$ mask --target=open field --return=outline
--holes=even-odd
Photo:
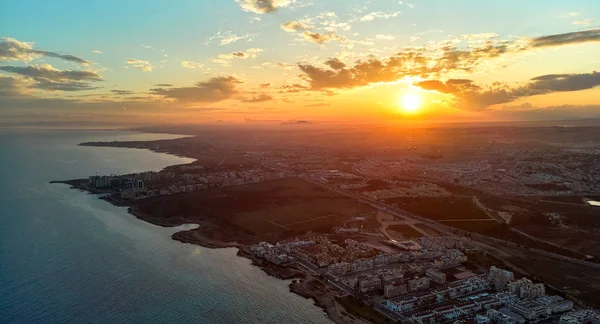
[[[348,296],[346,297],[336,298],[337,301],[348,313],[360,318],[364,319],[372,323],[382,324],[387,323],[393,323],[395,322],[386,317],[381,314],[372,308],[366,305],[359,300],[354,297]]]
[[[427,233],[429,237],[440,236],[440,234],[436,231],[430,227],[424,224],[420,223],[418,224],[414,224],[413,226],[417,228],[423,232]]]
[[[394,198],[386,199],[385,202],[390,203],[410,212],[418,215],[438,221],[449,220],[472,219],[490,219],[487,214],[474,204],[471,197],[439,197],[435,198]]]
[[[333,226],[342,226],[344,219],[375,211],[372,207],[327,190],[298,178],[288,178],[267,182],[222,188],[205,191],[150,198],[132,202],[139,211],[161,224],[176,225],[187,223],[207,224],[210,229],[200,228],[192,231],[211,237],[215,235],[210,231],[218,231],[220,238],[224,236],[239,242],[253,242],[262,240],[275,241],[295,236],[309,231],[322,232],[330,232]]]
[[[393,237],[397,239],[395,240],[404,240],[421,237],[424,236],[422,233],[416,230],[410,226],[408,225],[391,225],[387,228],[387,232]]]
[[[557,198],[552,201],[545,197],[511,198],[503,197],[483,197],[479,199],[489,208],[499,211],[504,211],[511,212],[506,208],[510,206],[524,210],[514,214],[512,223],[517,224],[548,224],[546,213],[559,213],[562,223],[584,226],[600,226],[600,208],[585,205],[582,203],[570,203],[567,201],[561,201]],[[564,198],[568,200],[573,198]]]
[[[519,230],[540,239],[569,249],[600,258],[600,229],[593,227],[558,226],[546,226],[526,225],[519,227]]]
[[[535,279],[542,281],[554,287],[565,291],[569,294],[587,303],[596,307],[600,307],[600,283],[597,278],[600,278],[600,269],[592,268],[539,255],[535,253],[505,245],[495,245],[495,247],[511,255],[507,260],[527,272]]]

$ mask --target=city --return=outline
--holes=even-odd
[[[403,146],[356,147],[351,152],[327,144],[310,148],[289,146],[283,151],[275,143],[261,142],[259,148],[250,143],[238,142],[245,148],[214,147],[206,151],[200,138],[190,137],[168,141],[123,143],[117,142],[82,143],[86,146],[108,146],[146,148],[194,157],[196,161],[189,164],[171,166],[159,172],[147,172],[116,176],[98,176],[67,182],[77,188],[98,193],[109,193],[103,198],[115,204],[126,206],[137,217],[162,226],[175,226],[181,223],[197,223],[199,229],[175,233],[173,239],[213,247],[234,246],[273,276],[290,279],[301,278],[291,289],[301,295],[317,300],[329,313],[338,312],[342,322],[352,316],[401,322],[428,323],[471,321],[478,323],[579,323],[598,321],[596,294],[600,289],[587,281],[600,273],[599,252],[594,245],[569,245],[567,238],[597,222],[600,211],[596,206],[599,174],[596,146],[577,147],[540,144],[535,148],[524,149],[517,139],[501,148],[488,149],[483,138],[480,146],[443,148],[430,144],[414,145],[428,138],[412,138]],[[564,279],[543,267],[548,262],[570,268],[567,273],[584,275],[573,279],[570,287],[558,284]],[[348,307],[359,302],[376,312],[353,314]],[[588,232],[586,239],[591,242],[598,238]],[[541,128],[540,136],[553,136]],[[316,132],[303,129],[297,132]]]

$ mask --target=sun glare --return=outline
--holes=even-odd
[[[413,93],[409,93],[400,97],[399,103],[401,107],[402,110],[407,113],[415,113],[419,111],[422,104],[422,100],[419,94]]]

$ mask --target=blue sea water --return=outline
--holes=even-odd
[[[113,206],[92,195],[72,189],[65,185],[47,183],[52,180],[80,178],[92,174],[119,174],[149,170],[159,170],[167,165],[187,163],[189,159],[142,150],[115,148],[81,147],[76,145],[83,141],[142,140],[169,138],[165,135],[100,131],[0,130],[0,323],[292,323],[330,323],[323,312],[309,301],[288,291],[288,282],[269,277],[244,258],[236,256],[237,249],[212,250],[171,240],[170,235],[178,229],[161,228],[139,220],[127,213],[125,208]]]

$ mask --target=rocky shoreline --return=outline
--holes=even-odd
[[[334,295],[325,283],[311,274],[308,270],[299,268],[295,265],[289,266],[278,266],[256,257],[251,253],[249,245],[236,242],[227,242],[215,240],[203,235],[196,233],[189,235],[189,231],[182,231],[172,234],[171,238],[182,243],[193,244],[212,249],[225,248],[238,248],[237,255],[251,260],[253,265],[258,267],[268,275],[281,280],[292,280],[289,286],[289,291],[307,299],[312,299],[317,307],[321,308],[334,323],[367,323],[346,313],[341,305],[337,303]],[[168,221],[142,212],[135,206],[130,206],[102,191],[92,189],[85,187],[86,179],[78,179],[63,181],[51,181],[50,183],[66,184],[72,188],[95,194],[107,194],[98,198],[120,207],[128,207],[128,213],[139,219],[157,226],[166,227],[174,227],[189,223],[184,220],[178,221],[170,220]]]

